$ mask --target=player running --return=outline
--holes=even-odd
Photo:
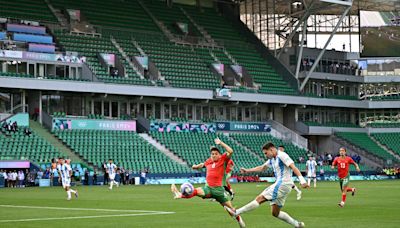
[[[187,196],[183,195],[179,192],[174,184],[171,185],[171,190],[174,195],[174,199],[185,198],[191,198],[195,196],[198,196],[204,199],[207,198],[213,198],[217,201],[223,206],[234,209],[230,200],[229,193],[226,192],[224,188],[226,179],[225,178],[226,171],[226,167],[233,153],[232,148],[227,145],[219,139],[215,139],[215,144],[220,145],[227,151],[225,153],[221,154],[220,150],[216,147],[212,147],[210,151],[212,155],[203,163],[198,164],[191,167],[194,169],[202,169],[204,166],[207,170],[206,175],[206,183],[204,187],[195,188],[192,194]],[[241,228],[246,226],[240,215],[235,217]]]
[[[302,193],[300,189],[296,186],[297,185],[293,183],[292,189],[293,189],[297,192],[296,199],[299,200],[301,199]],[[283,152],[285,151],[285,147],[282,145],[281,144],[278,148],[279,151]]]
[[[59,163],[57,166],[57,170],[59,174],[59,182],[61,182],[63,187],[67,193],[67,200],[71,200],[71,192],[74,193],[76,198],[78,198],[78,191],[70,188],[71,177],[72,175],[72,170],[70,166],[71,165],[66,164],[64,158],[59,158]]]
[[[348,192],[352,192],[353,197],[356,191],[356,188],[352,188],[348,187],[350,178],[349,172],[349,168],[350,164],[353,164],[356,168],[357,172],[361,172],[360,171],[358,164],[354,162],[354,161],[351,157],[347,156],[346,155],[346,149],[342,146],[339,150],[339,154],[340,156],[335,158],[332,164],[331,169],[334,169],[336,165],[337,166],[340,185],[340,186],[342,193],[342,201],[338,204],[340,207],[344,207],[346,199],[346,193]]]
[[[276,178],[276,182],[267,188],[251,202],[244,206],[238,209],[233,209],[229,207],[224,208],[233,216],[237,216],[255,209],[261,204],[267,201],[270,201],[273,216],[278,218],[285,222],[297,227],[305,227],[304,223],[296,220],[286,213],[280,210],[285,205],[285,201],[292,189],[293,184],[292,177],[292,171],[297,175],[303,188],[307,188],[308,186],[302,174],[294,164],[293,160],[284,152],[277,150],[273,143],[269,142],[262,147],[263,152],[268,159],[265,164],[249,169],[241,168],[242,173],[260,172],[265,170],[269,167],[273,168]]]
[[[316,176],[317,164],[315,160],[314,160],[312,156],[310,156],[308,161],[306,163],[306,168],[308,183],[309,186],[311,186],[311,179],[313,179],[314,184],[314,188],[316,188]]]
[[[115,181],[115,178],[117,170],[117,166],[114,164],[112,159],[109,159],[109,163],[106,166],[106,171],[108,174],[110,181],[109,180],[110,184],[109,189],[112,190],[114,184],[118,187],[119,187],[119,183]]]

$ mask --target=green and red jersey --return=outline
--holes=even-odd
[[[214,161],[210,158],[205,161],[204,166],[205,166],[207,170],[206,179],[207,185],[211,187],[219,187],[224,186],[225,179],[224,176],[226,172],[227,166],[228,163],[230,159],[225,152],[218,160],[219,161]]]
[[[332,164],[333,166],[337,166],[338,168],[338,174],[339,178],[343,179],[349,175],[349,168],[350,164],[356,165],[354,164],[356,164],[352,158],[348,156],[347,156],[344,158],[343,158],[339,156],[335,158]]]

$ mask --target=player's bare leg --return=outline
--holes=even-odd
[[[259,207],[259,205],[267,201],[264,197],[263,195],[258,195],[255,200],[252,201],[244,206],[240,208],[235,210],[234,208],[224,207],[231,216],[235,217],[243,213],[251,211]]]
[[[305,225],[304,222],[296,221],[298,220],[293,219],[290,215],[283,211],[281,211],[279,206],[275,204],[274,204],[272,205],[271,206],[271,211],[273,216],[287,223],[292,225],[297,228],[301,228],[306,226]]]
[[[221,204],[228,213],[235,218],[241,228],[242,228],[246,227],[245,223],[240,215],[235,215],[235,216],[230,213],[227,209],[227,208],[231,210],[232,211],[234,211],[235,210],[233,206],[232,205],[231,201],[227,201],[227,202]]]
[[[171,192],[173,193],[174,199],[189,198],[191,198],[195,196],[199,196],[201,197],[205,195],[205,194],[202,188],[195,188],[192,194],[188,196],[184,196],[177,188],[175,184],[172,184],[171,187]]]

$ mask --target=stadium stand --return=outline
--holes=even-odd
[[[260,157],[266,158],[261,149],[264,144],[269,141],[273,142],[276,146],[283,145],[285,146],[285,150],[294,161],[298,162],[300,157],[307,158],[307,151],[303,149],[298,147],[291,143],[285,142],[270,135],[271,134],[259,133],[231,133],[230,136],[241,144],[245,146],[250,149]]]
[[[389,149],[400,155],[400,146],[399,141],[400,137],[400,133],[375,133],[370,135],[377,140],[382,144],[384,145]]]
[[[236,164],[233,172],[238,172],[241,167],[250,167],[257,166],[263,163],[263,160],[245,149],[230,138],[222,134],[211,133],[175,132],[162,133],[160,132],[151,132],[151,135],[157,140],[183,159],[190,165],[202,163],[210,157],[210,147],[215,145],[214,139],[218,137],[227,144],[232,147],[234,151],[233,160]],[[223,151],[222,147],[218,148]]]
[[[75,9],[80,9],[90,23],[102,27],[98,29],[109,27],[125,30],[134,30],[156,32],[160,32],[158,28],[139,4],[138,1],[127,1],[121,2],[102,0],[89,0],[83,2],[79,0],[50,0],[53,6],[60,9],[68,8]]]
[[[50,10],[47,4],[43,1],[18,0],[13,1],[2,1],[1,3],[2,7],[0,9],[0,13],[1,17],[6,18],[14,18],[30,20],[34,20],[42,22],[50,22],[57,23],[57,20]]]
[[[368,122],[367,127],[378,128],[400,128],[400,123],[398,122],[371,122],[373,123],[369,123]]]
[[[311,121],[304,121],[303,123],[307,125],[308,126],[315,126],[330,127],[334,127],[351,128],[359,128],[361,127],[353,123],[348,123],[332,122],[328,122],[322,123]]]
[[[205,28],[213,38],[220,42],[232,56],[236,59],[239,64],[244,66],[249,72],[252,75],[255,82],[261,84],[261,88],[259,92],[263,93],[282,94],[293,95],[297,94],[294,89],[290,87],[265,59],[263,59],[255,49],[253,45],[246,41],[232,25],[224,18],[216,13],[214,9],[203,8],[205,9],[202,13],[194,7],[185,6],[181,5],[195,20],[199,24]]]
[[[18,131],[15,132],[11,131],[10,132],[2,128],[0,132],[0,160],[19,159],[25,160],[24,159],[39,163],[44,162],[50,162],[52,158],[60,157],[61,153],[53,146],[44,139],[39,136],[31,129],[28,130],[32,133],[29,136],[24,133],[25,128],[19,127]]]
[[[373,141],[366,133],[362,133],[342,132],[337,132],[336,135],[341,138],[367,151],[372,154],[381,158],[387,160],[397,161],[397,159],[392,155]]]
[[[164,154],[151,145],[143,139],[136,133],[121,131],[82,130],[61,130],[52,132],[69,147],[74,151],[85,159],[89,163],[93,163],[94,166],[99,167],[110,158],[119,166],[136,171],[146,168],[150,169],[150,173],[190,173],[193,171],[185,166],[179,164],[169,158]]]

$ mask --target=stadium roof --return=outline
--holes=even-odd
[[[357,14],[358,10],[377,11],[400,11],[400,0],[354,0],[353,3],[352,14]],[[266,8],[267,4],[270,9],[275,2],[276,9],[276,13],[281,14],[290,14],[288,4],[289,0],[260,0],[261,5],[262,9],[262,12],[266,12],[265,6]],[[317,6],[322,8],[317,14],[336,15],[343,13],[343,7],[335,4],[325,3],[318,1]],[[258,7],[258,1],[253,1],[256,3],[253,7],[251,4],[252,0],[248,0],[247,3],[249,8],[254,7],[254,12],[259,12]],[[292,2],[304,2],[308,5],[315,0],[292,0]],[[241,0],[242,3],[246,1]],[[332,5],[329,8],[328,5]]]

